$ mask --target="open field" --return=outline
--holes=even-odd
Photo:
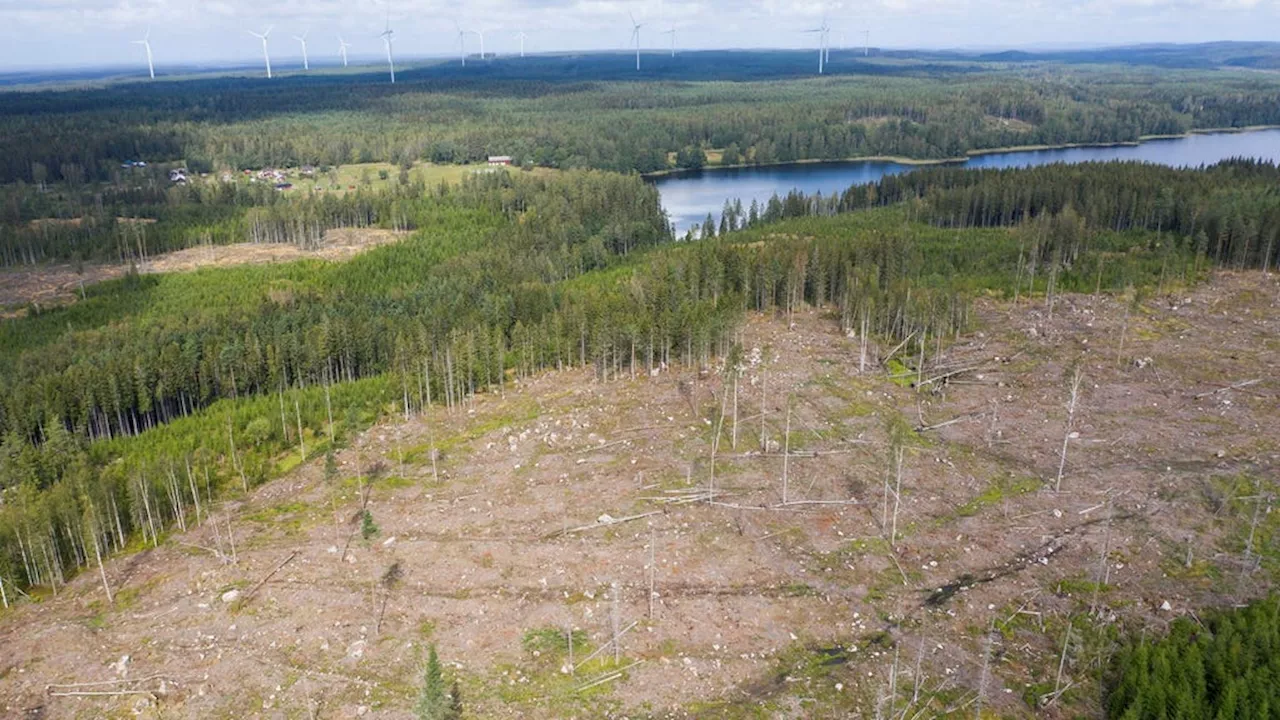
[[[299,174],[296,168],[286,170],[289,182],[293,184],[292,192],[335,192],[344,193],[356,189],[387,189],[399,183],[400,167],[389,163],[358,163],[333,167],[330,173],[317,172],[310,178]],[[455,184],[476,173],[493,172],[488,166],[483,164],[449,164],[415,163],[408,173],[410,183],[419,182],[431,187],[444,183]],[[540,174],[556,172],[548,168],[538,168],[531,171]]]
[[[1002,717],[1098,716],[1097,668],[1116,633],[1140,623],[1155,628],[1190,609],[1252,597],[1269,585],[1279,567],[1268,506],[1280,465],[1279,281],[1256,274],[1221,274],[1212,283],[1130,309],[1111,297],[1061,296],[1054,305],[980,301],[974,329],[943,347],[930,372],[874,347],[862,372],[859,343],[818,312],[751,317],[741,333],[747,353],[736,401],[719,368],[683,369],[598,383],[588,371],[551,372],[475,399],[474,406],[381,424],[338,453],[334,479],[315,454],[288,475],[207,512],[201,525],[105,564],[117,601],[108,606],[96,573],[85,572],[60,593],[0,614],[0,709],[12,717],[409,717],[427,644],[434,643],[460,686],[468,717],[870,717],[891,705],[908,717],[973,717],[978,706]],[[47,685],[132,679],[144,693],[116,696],[50,694]],[[1078,406],[1068,427],[1068,403],[1074,367],[1082,371]],[[364,540],[358,519],[365,506],[379,532]],[[570,675],[566,629],[573,628],[576,671]],[[605,646],[623,628],[617,651]]]
[[[324,245],[314,250],[303,249],[293,244],[275,243],[244,243],[200,246],[156,256],[136,268],[140,273],[190,272],[201,268],[285,262],[306,259],[335,261],[349,258],[361,252],[405,237],[409,233],[375,228],[347,228],[326,231]],[[22,313],[28,303],[37,303],[44,306],[74,302],[83,289],[95,283],[122,277],[129,271],[129,266],[119,264],[82,266],[79,273],[74,265],[67,264],[0,270],[0,319]]]

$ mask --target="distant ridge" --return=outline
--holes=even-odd
[[[472,62],[464,70],[449,57],[405,56],[405,80],[507,79],[545,82],[649,80],[758,80],[813,76],[814,65],[812,49],[718,49],[714,50],[685,50],[675,59],[657,50],[644,51],[649,60],[638,74],[634,69],[634,55],[626,52],[555,52]],[[1039,63],[1109,65],[1179,69],[1233,68],[1280,71],[1280,42],[1213,42],[1197,44],[1146,44],[1085,49],[1047,49],[1021,48],[998,50],[871,48],[867,58],[860,46],[833,49],[828,73],[834,75],[895,75],[965,73],[983,70],[982,64],[1030,64]],[[0,87],[44,87],[60,85],[101,85],[142,79],[137,67],[108,67],[0,72]],[[237,61],[223,64],[201,63],[157,68],[157,74],[170,79],[210,79],[221,76],[251,75],[260,71],[259,65]],[[374,57],[354,59],[346,72],[338,62],[315,63],[308,82],[348,82],[367,73],[381,72]],[[301,76],[282,70],[281,79],[299,81]]]

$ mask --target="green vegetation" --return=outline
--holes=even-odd
[[[220,499],[238,496],[304,463],[322,463],[326,485],[404,487],[412,481],[377,470],[343,479],[337,451],[377,419],[461,406],[476,395],[550,368],[590,368],[601,381],[673,363],[705,366],[721,356],[734,383],[743,358],[736,331],[746,312],[785,314],[824,307],[854,342],[900,348],[887,363],[891,379],[907,387],[920,382],[924,358],[967,327],[975,296],[1052,302],[1062,292],[1123,294],[1135,309],[1146,294],[1197,282],[1214,268],[1271,268],[1280,253],[1280,167],[1241,160],[1194,171],[1121,163],[984,172],[932,167],[825,197],[795,193],[747,208],[733,202],[696,237],[674,238],[654,188],[632,171],[874,155],[940,158],[1003,145],[1134,140],[1144,134],[1280,122],[1280,82],[1262,75],[1057,68],[1039,75],[950,59],[927,71],[920,63],[875,61],[876,73],[784,82],[470,81],[409,74],[402,88],[332,80],[228,86],[225,79],[0,97],[0,266],[38,266],[49,261],[141,263],[154,254],[201,244],[284,242],[312,248],[336,228],[401,230],[404,238],[340,263],[309,261],[126,277],[87,287],[78,302],[0,321],[0,583],[39,597],[90,564],[96,550],[133,552],[200,521]],[[1228,717],[1275,702],[1267,693],[1275,612],[1257,607],[1235,620],[1225,613],[1200,630],[1178,623],[1167,641],[1131,644],[1119,656],[1108,704],[1120,717]],[[595,682],[630,667],[621,657],[594,658],[573,675],[560,668],[591,653],[584,633],[536,627],[523,637],[522,683],[499,683],[497,698],[570,714],[602,714],[610,690]],[[700,709],[710,716],[762,716],[803,694],[833,712],[866,714],[872,703],[842,670],[849,651],[796,646],[749,702],[727,701]],[[1216,477],[1204,487],[1223,527],[1223,550],[1273,569],[1275,525],[1260,509],[1261,480]],[[454,451],[467,441],[543,412],[535,403],[512,401],[503,413],[401,449],[400,462],[465,463]],[[415,710],[420,718],[457,718],[462,702],[432,647]],[[814,559],[834,576],[919,529],[896,521],[884,546],[858,541]],[[995,481],[954,513],[974,516],[1039,484],[1012,476]],[[316,166],[288,193],[242,176],[245,168]],[[313,517],[291,501],[246,516],[294,533]],[[896,469],[907,444],[926,442],[898,415],[889,419],[886,467]],[[520,165],[565,168],[564,172],[474,171],[454,163],[480,161],[489,153],[512,154]],[[849,417],[873,414],[860,386],[830,380]],[[1073,575],[1056,583],[1058,594],[1099,594],[1109,589]],[[928,698],[941,716],[964,707],[958,689]],[[784,597],[821,596],[822,585],[793,582],[775,588]],[[212,176],[170,185],[166,171],[180,164]],[[888,568],[867,592],[873,602],[902,571]],[[367,510],[358,518],[365,541],[379,532]],[[389,590],[401,577],[394,564],[381,577]],[[118,166],[135,157],[153,161],[148,168]],[[797,428],[791,448],[803,447],[810,436]],[[427,640],[436,628],[425,620],[416,633]]]
[[[227,77],[0,95],[0,182],[115,182],[127,186],[130,170],[118,167],[124,160],[183,161],[196,172],[307,165],[335,167],[356,163],[464,163],[503,153],[524,164],[646,172],[668,168],[668,154],[683,152],[689,160],[705,159],[698,149],[733,149],[723,156],[748,163],[882,155],[951,159],[973,149],[1075,142],[1118,142],[1209,127],[1241,127],[1280,122],[1280,83],[1262,73],[1136,68],[1049,68],[957,61],[845,60],[857,74],[824,78],[775,79],[792,73],[786,68],[753,74],[753,64],[787,65],[799,54],[743,54],[719,64],[708,54],[681,60],[681,76],[619,83],[609,57],[578,64],[569,59],[546,59],[521,70],[525,77],[504,77],[500,67],[477,79],[432,72],[407,73],[393,88],[365,77],[266,82]]]
[[[1274,597],[1242,608],[1204,613],[1197,622],[1187,618],[1176,619],[1164,639],[1131,638],[1115,656],[1107,683],[1107,716],[1121,720],[1142,720],[1164,718],[1270,718],[1280,704],[1280,686],[1275,680],[1280,674],[1280,605]]]
[[[416,720],[461,720],[463,709],[461,695],[456,681],[448,689],[446,683],[435,645],[430,645],[428,658],[423,675],[423,683],[414,709]]]
[[[0,324],[0,485],[16,498],[0,509],[0,572],[24,585],[60,582],[66,569],[85,565],[85,529],[99,532],[102,545],[116,549],[135,531],[154,542],[170,523],[183,527],[196,506],[235,488],[245,489],[329,449],[329,440],[360,429],[384,412],[413,414],[436,404],[455,406],[479,391],[546,368],[591,366],[601,380],[667,362],[704,363],[723,353],[744,310],[788,313],[805,306],[831,306],[842,329],[902,344],[902,379],[939,340],[965,328],[975,294],[1052,297],[1059,292],[1124,292],[1194,282],[1210,267],[1263,264],[1273,253],[1279,171],[1272,165],[1236,162],[1195,171],[1117,164],[996,172],[927,171],[906,190],[895,178],[824,200],[794,195],[729,222],[732,232],[695,242],[671,243],[654,191],[638,179],[598,173],[486,174],[448,190],[400,189],[376,203],[420,220],[414,236],[340,264],[305,262],[125,279],[94,286],[81,303]],[[948,211],[960,193],[974,214],[962,221]],[[1215,245],[1185,238],[1213,233]],[[1041,187],[1041,192],[1018,196],[1019,187]],[[432,448],[408,448],[411,460]],[[1112,192],[1127,202],[1103,204]]]
[[[367,541],[377,534],[379,530],[373,519],[371,512],[365,508],[361,515],[361,535],[363,539]]]

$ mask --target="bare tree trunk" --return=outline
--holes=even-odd
[[[982,708],[985,697],[989,674],[989,668],[991,656],[991,650],[995,633],[994,628],[994,619],[993,619],[984,645],[983,656],[983,664],[981,673],[979,686],[975,700],[975,720],[981,720],[982,716]]]
[[[294,396],[295,416],[297,425],[298,437],[300,448],[300,459],[305,462],[306,458],[306,453],[302,422],[301,421],[299,401],[295,390]]]
[[[737,446],[738,432],[738,400],[739,374],[736,368],[734,369],[732,390],[733,394],[732,405],[733,414],[731,436],[731,448],[736,450]]]
[[[1255,507],[1251,523],[1250,533],[1247,539],[1242,562],[1241,574],[1237,594],[1242,594],[1244,581],[1251,570],[1254,563],[1252,555],[1258,522],[1262,507],[1263,496],[1261,492],[1260,480],[1255,482]]]
[[[1072,428],[1080,390],[1083,379],[1083,367],[1078,365],[1072,375],[1070,400],[1068,406],[1068,415],[1062,448],[1060,456],[1060,462],[1054,491],[1059,493],[1065,468],[1068,446],[1073,432]]]
[[[278,393],[280,415],[282,424],[282,430],[284,441],[289,443],[289,427],[287,423],[284,400],[283,399],[283,382]]]
[[[1055,679],[1054,696],[1057,696],[1061,691],[1061,682],[1063,673],[1065,666],[1065,661],[1073,628],[1072,624],[1072,620],[1069,616],[1068,625],[1064,637],[1060,660]]]
[[[650,523],[649,559],[648,566],[648,616],[651,621],[654,615],[656,559],[656,550],[655,546],[656,540],[654,526]]]
[[[900,505],[902,477],[902,468],[905,452],[905,448],[899,445],[895,449],[895,486],[893,494],[894,498],[891,527],[889,542],[891,548],[895,547],[896,543],[896,528]]]
[[[572,676],[576,674],[575,670],[573,634],[572,625],[568,624],[566,627],[566,635],[568,650],[568,662],[569,674]]]
[[[184,457],[184,460],[186,473],[193,496],[193,502],[196,510],[197,528],[202,524],[202,513],[198,495],[198,490],[191,471],[189,457]]]
[[[325,395],[326,410],[328,423],[328,432],[330,443],[330,448],[334,447],[335,441],[334,424],[332,411],[330,387],[329,377],[326,375],[325,383],[324,387]]]
[[[787,402],[787,412],[784,437],[783,471],[782,504],[786,505],[788,502],[789,478],[789,439],[792,409],[791,399],[788,395]]]
[[[715,483],[716,457],[723,428],[723,424],[728,396],[728,392],[723,392],[717,422],[715,426],[715,435],[712,441],[710,455],[710,474],[708,502],[714,504],[715,500]],[[722,390],[728,390],[723,387]]]
[[[761,453],[767,453],[766,417],[767,413],[766,407],[767,391],[767,367],[762,374],[761,416],[760,441]]]
[[[1109,565],[1108,560],[1111,526],[1114,512],[1109,500],[1105,525],[1104,542],[1099,560],[1099,567],[1089,613],[1096,614],[1098,601],[1101,588],[1109,578]]]
[[[864,306],[862,311],[860,341],[860,351],[859,374],[865,374],[868,358],[868,341],[869,319],[869,310]]]
[[[919,701],[919,693],[923,683],[921,675],[921,669],[925,639],[923,634],[920,639],[915,667],[913,675],[913,692],[911,704],[913,705]]]
[[[242,481],[242,485],[244,492],[248,492],[247,479],[243,467],[239,460],[234,441],[232,418],[228,414],[228,433],[231,456],[233,466],[237,471]]]
[[[109,585],[101,555],[100,545],[96,528],[91,527],[90,531],[93,537],[93,545],[95,556],[100,572],[101,579],[109,604],[114,604],[113,595]]]
[[[620,591],[618,583],[614,582],[611,587],[612,602],[611,611],[612,641],[615,661],[615,665],[620,664],[621,655],[620,644],[620,620],[619,599]]]
[[[230,545],[233,564],[238,564],[238,559],[234,539],[234,535],[230,517],[227,517],[227,533]]]

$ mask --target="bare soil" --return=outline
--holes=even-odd
[[[1280,471],[1280,281],[1241,273],[1127,310],[1117,299],[1067,295],[1053,305],[982,301],[973,332],[947,340],[914,378],[892,378],[876,358],[860,373],[858,343],[821,312],[749,319],[741,334],[748,360],[739,382],[736,448],[733,441],[732,394],[720,366],[598,380],[590,371],[550,372],[477,398],[473,405],[377,425],[338,453],[340,479],[325,481],[323,456],[219,508],[198,527],[106,564],[117,602],[108,607],[97,573],[85,572],[56,596],[20,604],[0,619],[0,707],[6,717],[409,718],[427,646],[434,643],[461,690],[468,718],[706,717],[870,717],[891,705],[906,717],[974,716],[979,707],[1004,717],[1101,717],[1098,669],[1117,634],[1144,626],[1155,634],[1175,617],[1266,593],[1278,566],[1268,511],[1247,562],[1243,550],[1255,508],[1269,506]],[[47,685],[122,680],[149,694],[66,696],[49,693]],[[905,427],[900,497],[894,496],[892,426]],[[1069,378],[1078,365],[1085,381],[1072,428],[1066,427]],[[574,660],[607,648],[569,676],[564,632],[581,632]],[[365,488],[378,535],[362,539],[358,519]],[[721,406],[727,409],[712,480],[711,450]],[[616,663],[609,644],[615,615],[623,634]],[[960,368],[969,370],[918,389],[910,385]],[[716,502],[680,502],[712,491]],[[650,616],[650,544],[655,562]],[[253,595],[249,590],[291,556]]]
[[[374,247],[402,239],[407,233],[373,228],[353,229],[327,230],[323,246],[314,250],[305,250],[291,244],[263,243],[244,243],[195,247],[157,256],[138,266],[138,273],[187,272],[202,268],[286,262],[304,259],[343,260]],[[130,266],[121,264],[85,265],[79,273],[71,263],[35,267],[0,270],[0,317],[13,316],[26,311],[22,308],[31,302],[45,305],[71,303],[81,296],[82,289],[96,283],[125,276]]]

